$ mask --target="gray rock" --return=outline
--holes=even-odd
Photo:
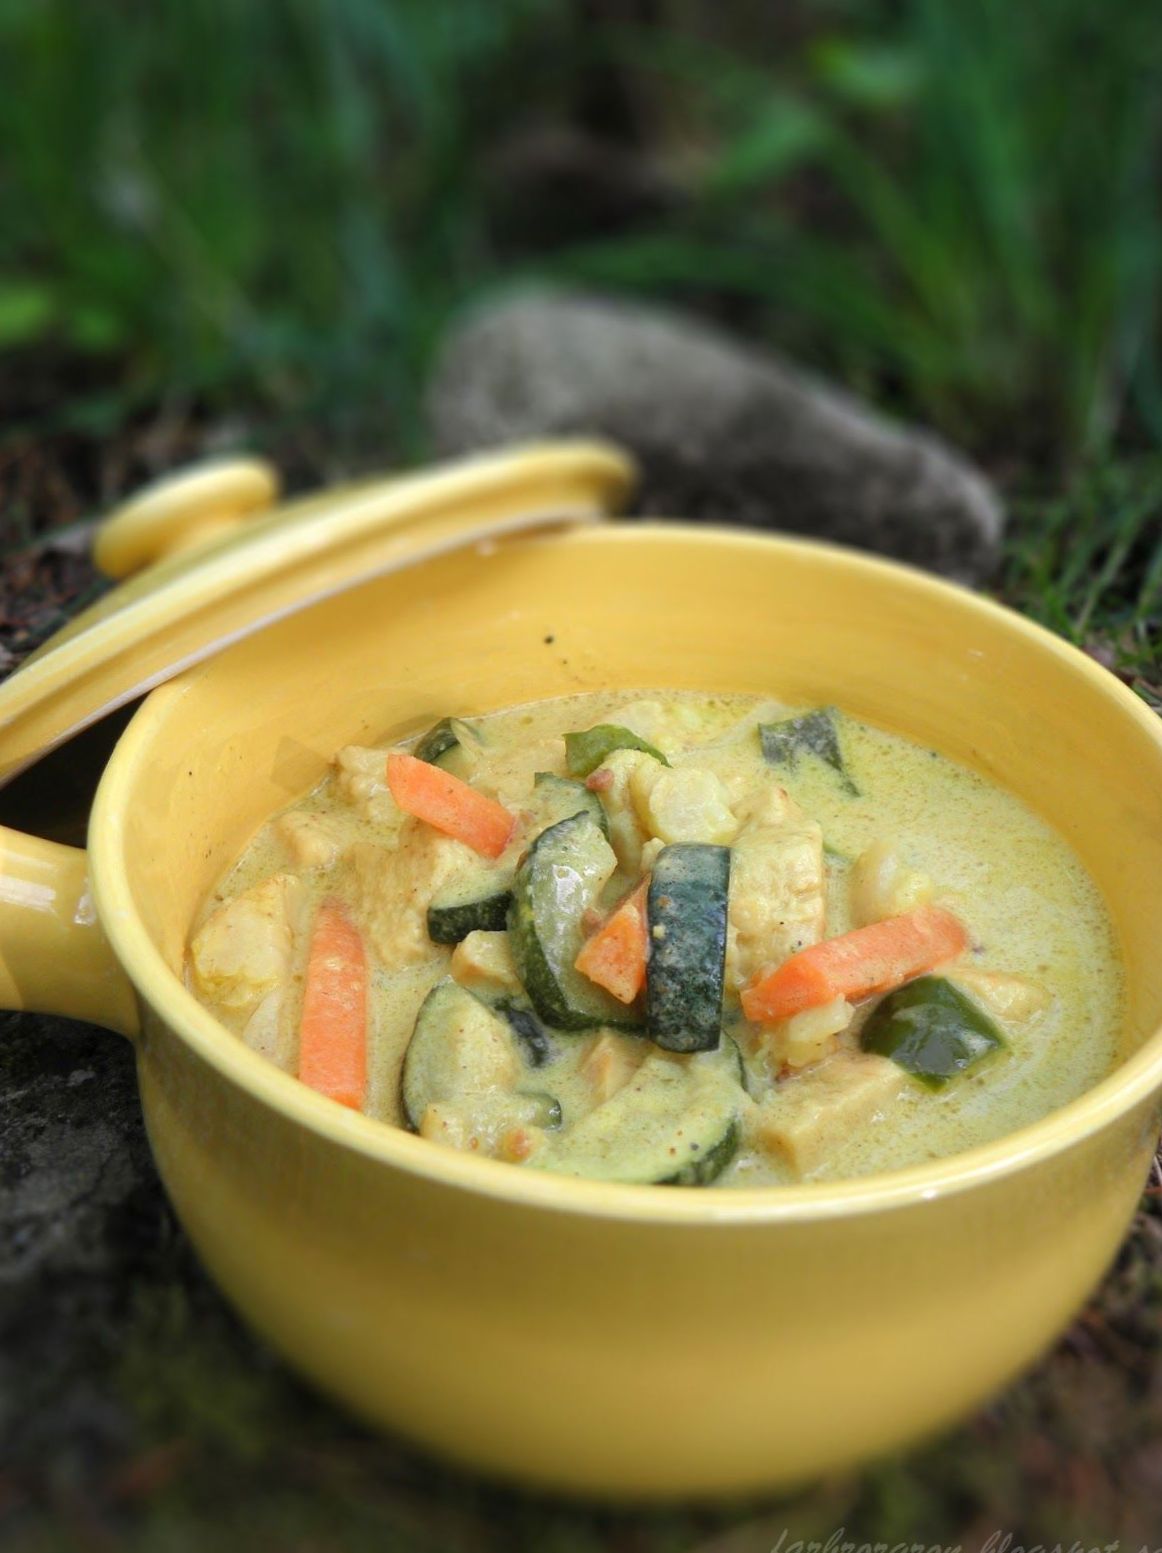
[[[748,525],[819,536],[905,559],[965,581],[980,580],[995,565],[1004,517],[991,485],[973,466],[929,432],[894,426],[850,397],[700,323],[660,310],[598,298],[530,294],[488,306],[467,317],[445,340],[429,386],[428,421],[438,452],[451,454],[544,435],[600,432],[633,450],[644,470],[639,512]]]

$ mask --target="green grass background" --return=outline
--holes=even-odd
[[[1019,520],[1008,586],[1017,602],[1075,637],[1097,636],[1112,662],[1149,682],[1156,675],[1143,639],[1157,606],[1162,380],[1158,294],[1162,267],[1162,7],[1137,0],[800,0],[777,4],[699,0],[125,0],[5,0],[0,15],[0,458],[51,438],[97,442],[153,416],[219,424],[218,441],[291,449],[304,477],[424,456],[420,388],[440,334],[460,309],[530,280],[680,302],[790,352],[899,414],[931,423],[979,457],[1012,497]],[[6,514],[11,533],[36,522],[17,503]]]

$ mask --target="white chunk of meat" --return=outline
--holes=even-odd
[[[302,868],[327,868],[335,862],[343,848],[346,838],[342,827],[334,817],[307,810],[296,810],[287,811],[272,822],[272,830],[289,854],[293,862]]]
[[[798,1070],[816,1063],[835,1052],[839,1036],[851,1025],[855,1010],[844,998],[838,997],[825,1004],[806,1010],[766,1027],[763,1039],[769,1061],[776,1070],[787,1068]]]
[[[393,834],[398,833],[406,817],[392,798],[386,782],[386,751],[349,744],[339,750],[334,759],[335,772],[334,789],[337,795],[353,807],[360,817],[378,828]]]
[[[750,1120],[756,1145],[802,1176],[824,1165],[832,1150],[846,1139],[854,1129],[866,1127],[885,1115],[908,1081],[900,1068],[889,1059],[869,1054],[837,1053],[808,1071],[781,1084],[758,1104]]]
[[[895,851],[884,841],[877,841],[860,855],[851,871],[850,879],[852,919],[856,926],[863,926],[914,910],[931,902],[934,894],[932,879],[926,874],[907,866]]]
[[[240,1015],[250,1015],[260,1002],[290,974],[295,934],[304,912],[307,890],[302,881],[291,873],[278,873],[215,909],[190,944],[193,975],[201,993],[221,1006]]]
[[[609,838],[621,870],[633,878],[640,874],[642,849],[651,836],[640,812],[656,775],[665,769],[654,757],[636,750],[616,750],[608,756],[599,769],[601,773],[609,773],[608,781],[601,775],[600,795],[609,825]]]
[[[727,783],[731,791],[732,807],[743,829],[779,825],[803,819],[803,812],[770,769],[763,768],[757,775],[747,771],[733,770]]]
[[[651,835],[667,844],[692,842],[729,845],[738,833],[739,824],[730,806],[730,796],[724,784],[712,771],[690,765],[669,769],[656,766],[656,770],[645,791],[639,814]],[[634,773],[635,796],[641,773]]]
[[[241,1034],[246,1045],[285,1071],[294,1072],[297,1066],[297,1032],[293,1024],[289,1005],[297,1001],[289,996],[290,989],[286,983],[281,983],[267,993],[251,1014]]]
[[[1015,974],[958,966],[948,974],[994,1016],[1002,1021],[1020,1023],[1030,1021],[1045,1011],[1052,1001],[1052,995],[1044,986],[1030,978]]]
[[[638,1069],[646,1054],[646,1042],[634,1040],[606,1031],[593,1038],[581,1063],[580,1071],[592,1089],[594,1104],[602,1104],[626,1084]]]
[[[410,817],[400,830],[398,843],[394,848],[361,841],[351,846],[344,860],[344,875],[355,919],[361,923],[380,965],[390,973],[429,957],[435,952],[427,931],[427,908],[434,894],[479,867],[479,858],[471,849]]]
[[[492,991],[496,993],[518,993],[522,988],[512,955],[507,932],[476,930],[466,935],[452,950],[450,969],[452,976],[459,984],[472,991]]]
[[[781,963],[793,953],[820,940],[825,924],[825,885],[821,826],[799,815],[779,823],[750,825],[741,833],[733,849],[727,927],[726,986],[734,994],[762,967]]]

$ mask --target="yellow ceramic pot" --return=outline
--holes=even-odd
[[[506,540],[488,554],[449,553],[418,572],[383,577],[278,623],[152,694],[123,737],[98,790],[87,856],[10,838],[3,940],[23,931],[24,999],[82,1013],[133,1034],[148,1132],[165,1186],[207,1267],[249,1322],[305,1373],[366,1416],[454,1459],[523,1482],[612,1497],[702,1495],[788,1483],[846,1465],[945,1425],[1003,1384],[1059,1333],[1113,1256],[1135,1205],[1158,1129],[1162,1062],[1162,726],[1114,678],[1043,631],[978,598],[898,566],[808,543],[650,523]],[[613,686],[773,692],[794,702],[835,701],[857,716],[933,745],[1016,791],[1067,835],[1104,892],[1120,938],[1129,987],[1122,1066],[1087,1096],[1017,1135],[933,1165],[848,1184],[717,1192],[613,1186],[550,1177],[459,1155],[344,1110],[273,1068],[218,1026],[181,983],[187,928],[206,892],[261,821],[316,781],[341,743],[395,736],[451,709],[468,716],[532,698]]]

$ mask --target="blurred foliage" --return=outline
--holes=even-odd
[[[337,459],[378,439],[415,451],[421,372],[448,316],[491,289],[535,276],[684,299],[788,348],[892,405],[927,418],[997,462],[1103,454],[1117,441],[1162,440],[1158,326],[1162,7],[1118,0],[1099,8],[1077,1],[815,0],[773,7],[680,0],[283,0],[274,3],[9,0],[0,10],[0,345],[11,380],[30,353],[88,362],[78,395],[14,394],[17,415],[104,429],[162,395],[323,427]]]
[[[1162,456],[1153,454],[1102,465],[1082,473],[1067,494],[1015,501],[1002,592],[1006,601],[1090,652],[1100,662],[1118,674],[1156,710],[1162,713]]]
[[[967,442],[987,450],[1103,452],[1130,414],[1160,438],[1158,276],[1161,262],[1162,8],[1118,0],[1098,10],[1080,0],[909,1],[899,6],[815,7],[818,26],[773,66],[762,52],[746,57],[689,36],[629,38],[625,50],[640,70],[699,106],[700,200],[691,205],[683,229],[635,250],[622,243],[587,255],[589,274],[651,288],[653,272],[701,287],[709,281],[765,301],[772,332],[801,340],[847,379],[895,396]]]
[[[371,408],[380,423],[388,407],[403,426],[414,410],[419,361],[452,304],[487,271],[478,186],[479,150],[509,111],[521,32],[551,9],[543,0],[395,5],[369,0],[288,0],[267,6],[204,0],[79,6],[67,0],[10,0],[0,11],[0,58],[9,86],[0,92],[0,143],[8,149],[0,191],[0,348],[36,345],[96,355],[115,365],[108,402],[90,396],[84,411],[117,417],[130,406],[172,391],[325,417],[339,434]]]

